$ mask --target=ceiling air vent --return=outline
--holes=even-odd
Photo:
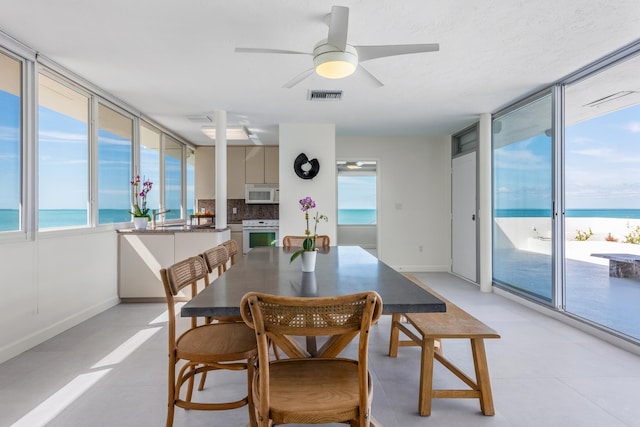
[[[337,101],[341,100],[342,96],[342,90],[335,90],[331,91],[327,90],[309,90],[307,100],[312,101]]]

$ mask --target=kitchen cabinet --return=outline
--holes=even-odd
[[[268,183],[270,184],[279,182],[279,147],[275,146],[259,146],[255,147],[246,147],[245,158],[246,169],[245,174],[245,182],[259,184]]]
[[[195,197],[197,200],[206,199],[214,199],[215,197],[216,184],[215,173],[215,147],[201,147],[196,148],[196,158],[195,169],[196,173],[195,180]]]
[[[265,167],[264,172],[264,183],[279,183],[279,147],[275,146],[268,146],[264,148],[264,163]]]
[[[227,199],[245,199],[245,183],[266,184],[279,184],[279,147],[275,146],[227,146]],[[196,199],[215,199],[215,147],[198,147],[196,157],[196,179],[195,185]]]
[[[118,295],[122,300],[131,302],[140,301],[165,301],[164,288],[159,274],[160,270],[188,257],[200,255],[205,251],[222,243],[230,238],[230,229],[219,230],[215,229],[207,230],[178,231],[162,230],[119,230],[118,235]],[[179,298],[183,298],[188,295],[179,294]]]
[[[227,149],[227,199],[245,199],[245,146],[229,146]]]
[[[260,184],[265,183],[265,151],[264,147],[257,146],[253,147],[246,147],[245,150],[245,183],[256,183]]]

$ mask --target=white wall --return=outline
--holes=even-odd
[[[450,271],[451,234],[450,229],[450,197],[451,179],[450,136],[427,138],[373,137],[337,137],[336,142],[336,159],[365,160],[376,160],[378,164],[378,257],[386,263],[400,271]]]
[[[36,241],[1,241],[0,246],[0,270],[1,274],[0,323],[0,363],[64,331],[118,303],[117,290],[117,240],[115,231],[109,229],[98,231],[94,230],[89,231],[81,230],[41,233]]]
[[[317,203],[317,208],[311,211],[312,216],[317,212],[328,216],[328,222],[319,222],[317,233],[329,235],[332,242],[336,242],[337,208],[337,192],[335,126],[331,124],[280,124],[279,148],[280,188],[279,221],[280,245],[284,235],[303,235],[306,228],[305,220],[298,201],[307,196],[311,197]],[[294,160],[301,153],[306,154],[309,159],[318,159],[320,166],[319,173],[315,178],[307,180],[299,178],[294,172],[293,167]],[[309,226],[314,227],[311,220]]]

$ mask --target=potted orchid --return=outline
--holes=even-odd
[[[306,237],[303,242],[302,248],[293,253],[290,259],[290,263],[299,256],[302,256],[303,262],[303,271],[313,271],[315,264],[317,230],[317,226],[320,221],[329,221],[327,216],[316,212],[315,216],[310,218],[313,220],[314,228],[312,235],[309,224],[310,217],[309,210],[315,208],[317,203],[308,196],[300,200],[299,200],[300,208],[305,214],[306,227],[305,232]],[[308,262],[305,258],[309,258]]]
[[[149,208],[147,208],[147,194],[152,188],[153,184],[150,180],[142,179],[142,181],[139,174],[131,178],[130,185],[131,183],[134,198],[133,209],[129,212],[134,218],[134,224],[137,229],[145,229],[148,222],[151,219],[149,213]]]

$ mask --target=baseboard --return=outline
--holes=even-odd
[[[416,273],[435,272],[449,272],[449,265],[391,265],[392,268],[399,272],[412,272]]]
[[[17,341],[0,348],[0,364],[36,346],[61,333],[104,311],[120,303],[120,298],[114,297],[86,309],[49,326],[23,338]]]

